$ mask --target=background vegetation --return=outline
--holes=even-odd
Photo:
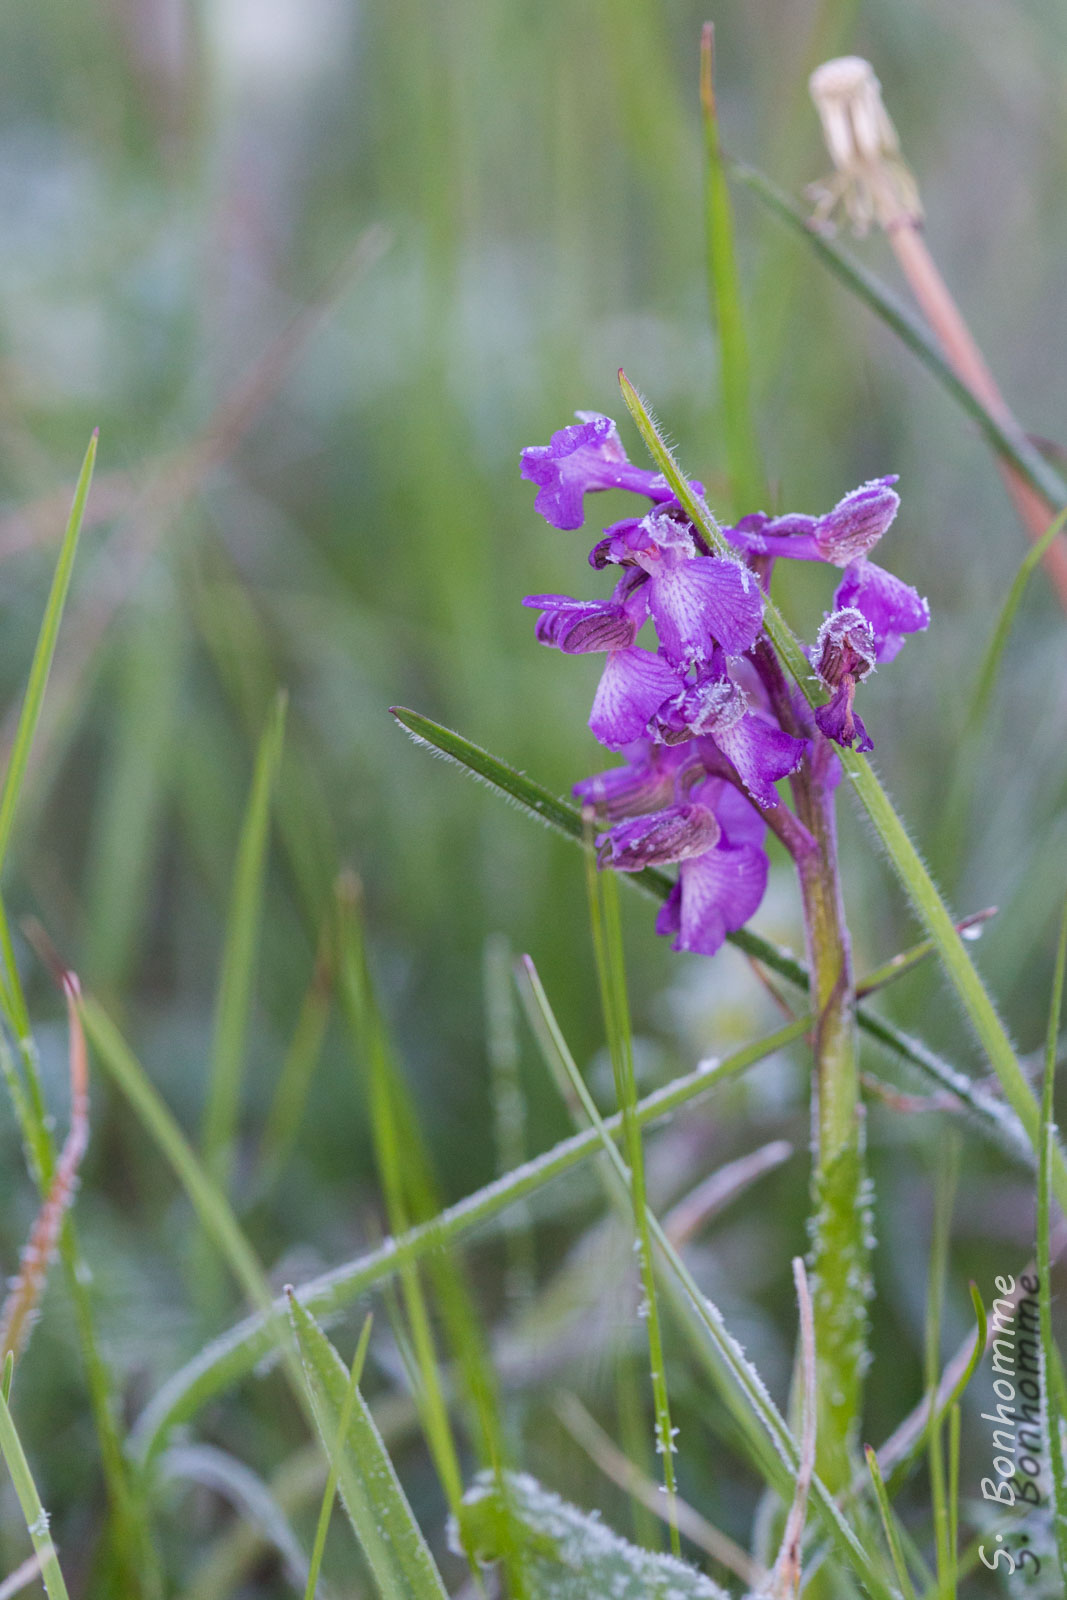
[[[263,1166],[270,1110],[340,870],[360,878],[373,967],[446,1199],[468,1193],[497,1170],[483,975],[487,935],[533,954],[573,1050],[608,1085],[580,857],[410,745],[386,707],[411,704],[486,745],[561,794],[600,762],[584,723],[595,674],[537,647],[523,594],[573,588],[579,549],[536,517],[516,459],[583,407],[618,413],[616,368],[642,385],[714,504],[724,468],[716,357],[705,283],[697,45],[705,10],[685,0],[460,0],[359,5],[352,0],[117,0],[73,9],[50,1],[0,17],[0,684],[10,739],[84,441],[99,423],[100,457],[82,548],[4,888],[12,924],[33,915],[122,1027],[166,1100],[198,1143],[217,1052],[216,999],[238,839],[258,742],[280,686],[290,694],[229,1191],[276,1287],[358,1254],[384,1230],[360,1061],[336,1016],[277,1170]],[[977,957],[1024,1052],[1042,1040],[1067,839],[1064,620],[1040,576],[1027,596],[962,803],[951,807],[965,705],[1023,540],[983,442],[941,390],[797,240],[740,194],[738,224],[760,435],[782,507],[822,511],[863,478],[897,470],[904,504],[886,563],[930,598],[934,622],[864,694],[880,772],[957,910],[998,905]],[[796,194],[827,167],[805,80],[828,54],[857,52],[873,59],[927,204],[929,240],[1025,425],[1056,440],[1063,419],[1067,146],[1059,113],[1067,28],[1058,6],[997,0],[735,0],[716,15],[720,117],[726,144]],[[204,1288],[192,1211],[128,1110],[99,1073],[77,1211],[101,1340],[132,1418],[165,1378],[241,1309],[236,1290]],[[794,1322],[789,1257],[804,1248],[807,1084],[802,1052],[776,1059],[667,1137],[660,1191],[782,1136],[797,1155],[725,1214],[695,1251],[701,1275],[779,1396],[787,1383]],[[872,1105],[869,1125],[878,1203],[876,1335],[866,1435],[879,1442],[920,1396],[926,1247],[943,1120]],[[108,1593],[98,1547],[104,1493],[74,1320],[58,1272],[18,1379],[18,1417],[74,1591]],[[776,1010],[740,955],[674,957],[654,935],[649,907],[627,895],[623,908],[642,1085],[648,1087],[771,1026]],[[611,1336],[632,1337],[628,1307],[602,1303],[603,1341],[572,1336],[513,1354],[511,1408],[529,1466],[556,1488],[626,1524],[625,1501],[573,1447],[541,1395],[560,1383],[612,1416]],[[1033,1250],[1033,1184],[973,1138],[965,1145],[946,1312],[946,1350],[971,1324],[965,1280],[1018,1271]],[[208,1408],[195,1432],[267,1476],[296,1457],[307,1431],[278,1378],[253,1379]],[[846,797],[842,805],[846,880],[860,971],[918,937],[897,889]],[[733,1467],[679,1361],[683,1490],[715,1523],[744,1539],[759,1486]],[[176,1479],[160,1511],[167,1564],[186,1586],[235,1523],[226,1495]],[[971,1070],[984,1070],[932,964],[887,993],[883,1009]],[[535,1269],[546,1280],[602,1205],[588,1173],[539,1200]],[[18,938],[49,1101],[65,1126],[66,1024],[48,976]],[[13,1272],[37,1204],[11,1115],[0,1114],[0,1259]],[[567,1112],[524,1036],[522,1076],[529,1152],[569,1130]],[[438,1546],[443,1507],[424,1448],[410,1428],[396,1449],[418,1513]],[[520,1317],[494,1245],[472,1257],[481,1300],[503,1330]],[[785,866],[755,926],[799,949],[799,910]],[[384,1312],[370,1349],[369,1393],[403,1387]],[[291,1593],[279,1563],[265,1559],[241,1578],[251,1596]],[[808,632],[826,597],[797,578],[782,600]],[[0,1569],[25,1555],[25,1533],[4,1490]],[[964,1495],[977,1494],[981,1438],[965,1420]],[[858,249],[891,279],[892,257],[874,238]],[[347,1528],[326,1557],[344,1581]]]

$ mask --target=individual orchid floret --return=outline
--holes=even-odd
[[[674,798],[681,770],[695,759],[692,747],[670,747],[642,738],[625,749],[626,765],[583,780],[574,785],[573,792],[578,799],[612,821],[661,809]]]
[[[892,661],[903,646],[905,635],[924,630],[929,626],[930,614],[928,602],[912,587],[871,561],[863,559],[848,566],[834,597],[834,607],[854,607],[862,612],[870,625],[874,637],[876,658],[879,664]]]
[[[679,676],[662,657],[636,646],[631,647],[609,652],[589,718],[589,727],[598,741],[608,749],[617,750],[645,736],[649,721],[664,702],[678,693]]]
[[[664,936],[674,935],[673,948],[714,956],[728,935],[742,927],[757,910],[765,893],[768,875],[768,858],[760,846],[765,827],[756,812],[739,792],[720,780],[712,779],[693,792],[694,802],[713,808],[721,831],[715,844],[703,854],[681,861],[679,877],[657,918],[656,932]]]
[[[683,803],[621,823],[597,837],[596,842],[601,851],[600,863],[625,872],[636,872],[648,867],[684,862],[705,852],[719,840],[721,829],[713,811],[701,803]]]
[[[815,710],[815,721],[825,736],[843,747],[866,751],[874,748],[864,725],[853,706],[856,686],[875,669],[876,657],[874,634],[867,619],[856,607],[847,607],[835,611],[826,618],[819,631],[812,659],[816,673],[822,683],[834,692],[829,702]]]
[[[815,543],[821,558],[835,565],[843,567],[866,555],[882,537],[895,518],[900,501],[892,486],[898,480],[895,474],[866,483],[849,493],[828,513],[817,521],[814,532]]]
[[[752,575],[736,561],[700,553],[691,525],[670,510],[660,506],[636,523],[626,523],[609,532],[611,548],[604,559],[640,567],[647,575],[646,602],[667,660],[682,670],[709,661],[717,644],[729,655],[737,655],[753,646],[762,626],[763,597]]]
[[[639,624],[623,605],[611,600],[583,601],[560,595],[528,596],[522,604],[540,609],[543,613],[536,625],[536,637],[542,643],[570,654],[620,650],[633,644]]]
[[[582,527],[584,520],[584,494],[616,487],[642,494],[655,501],[671,499],[672,491],[663,476],[629,464],[614,421],[599,413],[579,411],[579,421],[555,433],[547,446],[532,446],[521,452],[521,476],[539,486],[534,508],[554,527],[568,531]]]
[[[773,783],[795,770],[804,754],[805,743],[750,711],[744,690],[719,665],[696,679],[656,713],[649,727],[654,736],[671,746],[689,738],[700,740],[699,747],[707,756],[709,744],[732,766],[755,801],[764,808],[775,805],[779,799]]]

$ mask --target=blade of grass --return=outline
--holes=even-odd
[[[513,1173],[464,1198],[427,1223],[416,1225],[401,1239],[388,1239],[374,1250],[303,1285],[298,1292],[301,1303],[314,1315],[327,1316],[394,1275],[404,1260],[413,1259],[466,1234],[593,1155],[599,1148],[599,1135],[592,1128],[563,1140]],[[209,1345],[165,1384],[139,1417],[131,1436],[131,1449],[138,1460],[150,1460],[163,1445],[171,1428],[189,1419],[207,1400],[253,1369],[273,1349],[272,1318],[285,1311],[281,1302],[274,1302],[268,1314],[248,1318]],[[802,1037],[812,1024],[806,1015],[718,1062],[709,1062],[643,1099],[636,1110],[644,1127],[746,1071],[751,1066]],[[106,1018],[94,1013],[86,1020],[91,1040],[95,1023],[102,1022],[113,1037],[114,1031]],[[615,1115],[606,1124],[613,1137],[619,1137],[622,1119]]]
[[[946,1495],[945,1468],[938,1397],[941,1334],[945,1279],[947,1275],[952,1214],[959,1169],[959,1140],[951,1137],[939,1147],[933,1231],[929,1263],[925,1344],[925,1381],[928,1394],[930,1419],[927,1429],[927,1452],[931,1489],[938,1580],[943,1589],[947,1583],[950,1564],[950,1510]]]
[[[917,1600],[906,1564],[894,1515],[879,1467],[876,1453],[872,1447],[866,1446],[865,1452],[869,1473],[898,1584],[905,1600]]]
[[[98,432],[93,432],[76,485],[72,505],[33,658],[25,696],[22,706],[0,797],[0,874],[5,860],[55,651],[60,623],[69,588],[97,452]]]
[[[260,741],[237,854],[216,1005],[214,1034],[202,1134],[203,1164],[221,1190],[227,1189],[232,1159],[232,1145],[236,1127],[262,911],[272,792],[280,763],[285,719],[285,696],[280,694]]]
[[[730,1332],[719,1309],[704,1295],[652,1211],[646,1206],[647,1223],[667,1276],[675,1279],[689,1300],[733,1390],[752,1420],[764,1431],[794,1485],[801,1468],[801,1450],[759,1376]],[[539,980],[530,984],[544,1015],[547,1032],[556,1045],[560,1063],[620,1182],[628,1188],[628,1170],[609,1130],[583,1080]],[[888,1592],[852,1528],[844,1520],[834,1498],[816,1475],[812,1481],[813,1499],[841,1558],[852,1564],[870,1593],[885,1597]],[[530,962],[533,980],[537,976]]]
[[[978,674],[973,698],[967,720],[967,728],[972,731],[983,722],[987,714],[1005,650],[1025,591],[1042,557],[1060,531],[1067,525],[1067,507],[1056,516],[1038,542],[1027,552],[1011,584],[996,623]]]
[[[1046,1406],[1052,1486],[1052,1519],[1061,1578],[1067,1581],[1067,1466],[1065,1462],[1062,1429],[1064,1420],[1056,1385],[1051,1379],[1059,1358],[1052,1327],[1050,1224],[1052,1186],[1052,1169],[1055,1137],[1054,1096],[1056,1061],[1067,959],[1067,904],[1065,900],[1060,926],[1049,1015],[1041,1112],[1041,1135],[1038,1177],[1037,1242],[1040,1326],[1046,1376]]]
[[[330,1015],[335,978],[337,909],[334,905],[325,920],[318,942],[313,970],[284,1059],[265,1125],[260,1153],[259,1192],[267,1191],[283,1168],[295,1141],[302,1121],[312,1080],[321,1055]]]
[[[1039,1137],[1039,1117],[1037,1104],[999,1017],[941,896],[866,757],[848,748],[838,751],[845,772],[884,845],[904,889],[936,945],[943,966],[1015,1112],[1036,1151]],[[623,397],[656,464],[667,478],[679,501],[712,549],[725,558],[738,560],[701,497],[697,496],[681,471],[647,407],[623,373],[619,373]],[[817,705],[825,698],[823,690],[815,694],[810,667],[800,645],[769,596],[765,600],[764,625],[780,657],[810,704]],[[1057,1146],[1054,1183],[1060,1204],[1067,1207],[1067,1164]]]
[[[323,1446],[336,1473],[343,1504],[384,1600],[448,1600],[445,1586],[398,1479],[391,1460],[364,1399],[332,1345],[290,1289],[288,1297],[290,1323],[298,1346],[306,1383]],[[350,1415],[344,1431],[339,1423],[347,1406]]]
[[[381,1177],[394,1237],[408,1232],[412,1221],[431,1225],[442,1209],[432,1166],[409,1089],[394,1054],[372,980],[361,917],[359,883],[350,883],[339,939],[340,999],[357,1049],[367,1068],[371,1116]],[[462,1268],[445,1247],[428,1252],[426,1260],[453,1355],[457,1362],[477,1444],[506,1500],[505,1465],[501,1411],[491,1360]],[[403,1263],[400,1274],[419,1373],[427,1435],[452,1512],[457,1515],[462,1497],[462,1476],[441,1380],[432,1330],[416,1261]],[[516,1548],[511,1549],[507,1525],[501,1529],[510,1588],[516,1600],[523,1600],[524,1585]]]
[[[729,159],[730,173],[752,191],[764,206],[800,235],[827,268],[859,299],[869,307],[938,380],[954,401],[978,426],[996,453],[1012,464],[1055,511],[1067,504],[1067,484],[1023,434],[1009,432],[957,377],[926,328],[874,274],[860,264],[834,240],[810,228],[808,216],[765,175],[736,160]]]
[[[0,1396],[0,1449],[12,1480],[33,1546],[41,1567],[41,1575],[49,1600],[70,1600],[49,1530],[49,1517],[43,1506],[8,1405],[10,1382],[9,1375]]]
[[[766,501],[766,483],[752,408],[750,367],[738,270],[735,252],[732,206],[721,149],[714,86],[714,26],[709,22],[704,24],[701,48],[700,88],[705,140],[705,213],[708,284],[713,324],[718,332],[723,437],[734,513],[755,509]]]
[[[620,1111],[643,1299],[640,1309],[646,1323],[654,1411],[657,1454],[661,1455],[672,1554],[680,1558],[681,1548],[676,1509],[675,1431],[672,1427],[648,1208],[641,1130],[634,1114],[638,1099],[633,1065],[632,1038],[615,875],[598,873],[591,836],[585,848],[587,894],[601,1002],[615,1084],[616,1100]]]
[[[522,1082],[515,995],[511,971],[511,953],[504,935],[491,935],[485,943],[483,965],[486,1020],[486,1038],[495,1139],[497,1176],[503,1178],[526,1160],[526,1107]],[[510,1307],[517,1311],[532,1300],[536,1291],[536,1244],[528,1210],[518,1208],[505,1237],[507,1268],[505,1291]]]
[[[329,1468],[318,1520],[305,1591],[305,1600],[315,1600],[324,1548],[338,1482],[339,1469],[338,1465],[350,1427],[357,1391],[363,1368],[372,1325],[372,1316],[367,1314],[350,1369],[349,1384],[340,1409],[337,1430],[329,1462]]]

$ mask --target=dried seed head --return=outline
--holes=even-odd
[[[881,86],[870,63],[860,57],[843,57],[826,62],[814,71],[809,81],[811,95],[822,124],[824,137],[836,171],[831,178],[811,187],[809,194],[817,201],[815,221],[826,222],[839,200],[858,235],[865,233],[873,220],[885,229],[921,221],[922,209],[915,180],[900,156],[899,138],[881,100]]]

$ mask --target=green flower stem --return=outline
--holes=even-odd
[[[818,1402],[817,1471],[831,1492],[838,1492],[851,1480],[850,1453],[857,1441],[866,1343],[867,1233],[854,972],[838,871],[833,794],[818,770],[807,770],[793,785],[799,814],[816,847],[796,857],[803,905],[814,1014],[813,1047],[815,1062],[812,1103],[814,1165],[812,1262]]]

